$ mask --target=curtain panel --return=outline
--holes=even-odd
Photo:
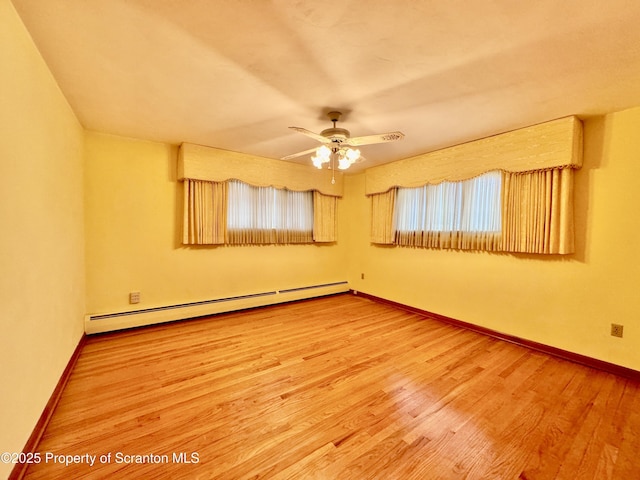
[[[226,220],[227,202],[226,183],[210,182],[186,179],[184,180],[183,244],[224,244],[226,237]]]
[[[395,228],[394,217],[395,203],[397,192],[397,188],[393,188],[386,192],[370,196],[371,214],[371,221],[370,228],[371,242],[377,244],[393,244],[395,240]]]
[[[574,253],[574,209],[573,194],[574,168],[559,168],[525,173],[504,173],[503,190],[503,234],[502,241],[504,251],[513,252],[554,254],[565,254]]]
[[[328,243],[337,241],[337,197],[333,196],[325,195],[317,191],[313,191],[313,241],[320,243]]]

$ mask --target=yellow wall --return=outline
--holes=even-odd
[[[584,166],[576,175],[577,254],[567,256],[534,256],[371,246],[368,240],[369,203],[364,194],[364,175],[348,177],[345,184],[345,214],[354,221],[349,227],[349,280],[353,288],[380,297],[584,355],[640,370],[640,267],[640,225],[638,213],[640,202],[640,108],[636,108],[585,122]],[[611,322],[624,324],[624,339],[610,337]]]
[[[85,139],[85,192],[87,291],[87,312],[94,314],[206,300],[278,289],[292,288],[347,280],[343,267],[346,260],[346,241],[329,246],[306,245],[294,246],[246,246],[186,247],[181,245],[182,199],[182,183],[177,181],[177,148],[169,145],[88,132]],[[142,303],[133,307],[127,302],[131,291],[141,291]],[[339,221],[344,224],[344,216],[339,214]]]
[[[0,336],[0,452],[21,451],[83,333],[84,295],[83,185],[83,131],[11,4],[8,0],[0,0],[0,177],[4,180],[0,193],[0,328],[2,332]],[[13,465],[0,463],[0,478],[7,476]]]

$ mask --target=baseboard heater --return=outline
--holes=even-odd
[[[347,281],[330,283],[278,290],[259,292],[250,294],[199,301],[181,304],[161,306],[142,309],[110,313],[90,314],[85,316],[85,331],[88,335],[179,320],[264,306],[340,293],[349,292],[349,285]]]

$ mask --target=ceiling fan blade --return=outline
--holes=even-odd
[[[304,128],[298,127],[288,127],[291,129],[310,137],[322,143],[329,143],[330,141],[329,139],[319,134],[310,131]]]
[[[315,152],[318,148],[313,148],[308,150],[307,150],[282,157],[281,156],[281,160],[286,160],[298,157]]]
[[[404,133],[397,131],[391,132],[380,134],[366,136],[354,137],[346,140],[343,144],[353,146],[357,146],[380,143],[384,143],[396,141],[400,140],[404,138]]]

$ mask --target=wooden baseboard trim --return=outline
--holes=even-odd
[[[411,312],[452,325],[525,347],[579,364],[593,368],[636,381],[640,381],[640,371],[572,352],[526,339],[507,334],[435,313],[409,306],[393,301],[358,291],[359,292],[351,291],[355,295]]]
[[[40,417],[33,430],[23,449],[23,453],[36,453],[40,441],[51,418],[61,397],[63,391],[70,377],[72,371],[86,342],[87,336],[83,334],[60,378]],[[28,466],[26,463],[16,463],[7,480],[21,480],[25,474]]]

